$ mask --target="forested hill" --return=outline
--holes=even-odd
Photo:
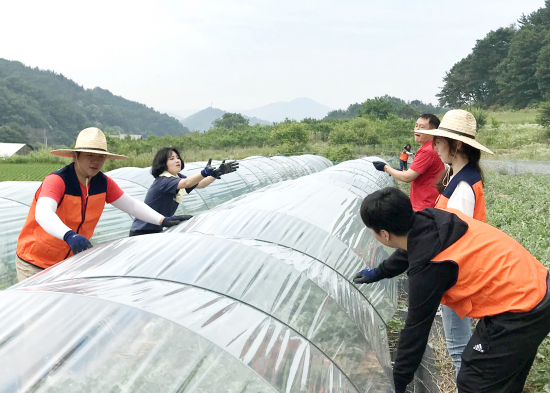
[[[484,107],[501,106],[519,109],[545,101],[550,101],[550,0],[545,0],[545,6],[529,15],[522,15],[516,25],[501,28],[491,32],[477,42],[471,53],[454,65],[444,78],[445,84],[438,96],[441,105],[456,107],[472,104]]]
[[[189,132],[179,121],[165,114],[160,113],[142,104],[124,99],[100,88],[86,89],[60,74],[28,67],[19,62],[0,59],[0,142],[19,142],[35,144],[43,140],[44,132],[46,132],[49,145],[56,144],[72,145],[79,131],[87,127],[95,126],[113,135],[121,133],[146,135],[181,135]]]

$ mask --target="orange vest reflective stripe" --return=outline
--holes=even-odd
[[[400,160],[404,161],[408,161],[409,155],[406,153],[402,152],[399,158]]]
[[[64,224],[77,233],[90,239],[104,209],[107,187],[107,179],[101,172],[90,180],[88,196],[83,202],[80,185],[74,169],[74,163],[52,173],[60,176],[65,184],[65,193],[57,208],[56,213]],[[41,186],[37,191],[31,205],[27,219],[19,236],[17,246],[17,256],[25,261],[42,268],[47,268],[73,255],[67,243],[63,240],[50,235],[38,224],[35,218],[36,203],[41,190]]]
[[[470,185],[474,193],[475,199],[473,218],[486,223],[486,213],[483,186],[481,176],[477,169],[473,165],[468,164],[454,176],[441,195],[439,195],[434,208],[442,209],[446,209],[449,200],[459,183],[463,181]]]
[[[450,261],[456,263],[459,269],[457,283],[443,295],[441,303],[455,310],[460,317],[469,316],[474,318],[495,315],[505,312],[526,312],[531,310],[542,301],[547,291],[547,282],[548,270],[537,260],[519,243],[503,232],[485,223],[467,216],[455,209],[442,209],[455,214],[468,224],[468,230],[459,240],[433,258],[431,262],[439,262]]]

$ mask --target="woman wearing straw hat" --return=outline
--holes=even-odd
[[[164,217],[145,204],[125,194],[115,182],[101,172],[106,159],[124,159],[128,157],[108,152],[106,138],[102,131],[94,127],[83,129],[78,135],[74,149],[62,149],[50,151],[52,155],[73,158],[73,162],[47,176],[36,193],[31,205],[27,219],[19,236],[17,245],[16,266],[18,281],[23,280],[62,261],[68,257],[91,247],[90,239],[103,211],[105,203],[110,203],[121,210],[144,221],[164,226],[175,226],[185,217]],[[212,172],[212,167],[206,170]]]
[[[482,150],[488,153],[493,154],[490,150],[475,140],[477,126],[475,117],[470,113],[464,110],[450,110],[444,116],[439,127],[434,130],[426,130],[426,134],[433,135],[433,147],[443,162],[449,165],[447,172],[440,185],[442,191],[436,202],[435,208],[454,208],[469,216],[486,223],[486,214],[483,187],[483,176],[479,163]],[[454,362],[456,374],[458,374],[461,364],[461,355],[471,336],[471,320],[468,316],[462,319],[450,308],[442,305],[442,317],[448,351]]]

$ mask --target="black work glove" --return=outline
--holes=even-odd
[[[387,163],[380,161],[374,161],[372,163],[377,170],[380,171],[384,172],[384,169],[387,164]]]
[[[226,163],[224,159],[219,167],[216,169],[220,171],[221,175],[222,175],[236,171],[239,167],[239,163],[236,161],[230,161]]]
[[[92,245],[89,240],[85,237],[76,233],[72,230],[68,230],[64,235],[63,239],[69,246],[71,250],[75,255],[92,247]]]
[[[218,169],[213,168],[211,165],[212,158],[210,158],[205,168],[201,171],[201,175],[206,178],[206,177],[211,176],[217,179],[220,179],[222,174],[218,167]]]
[[[162,225],[164,227],[170,227],[175,226],[179,224],[184,221],[191,219],[194,216],[190,215],[180,215],[178,216],[173,216],[167,217],[163,220]]]
[[[370,269],[368,268],[363,270],[356,274],[355,278],[353,280],[355,284],[368,284],[376,282],[382,279],[374,272],[374,269]]]

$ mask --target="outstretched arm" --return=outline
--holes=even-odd
[[[405,272],[409,267],[407,250],[397,249],[390,257],[373,269],[368,268],[357,273],[353,281],[357,284],[367,284],[379,281],[383,279],[395,277]]]
[[[201,189],[206,187],[216,180],[214,177],[210,176],[209,177],[203,178],[198,184],[196,188]]]
[[[67,232],[72,230],[66,225],[65,225],[56,213],[58,205],[56,201],[49,197],[40,197],[37,202],[35,210],[35,218],[39,225],[50,235],[62,240]]]
[[[402,171],[395,169],[388,165],[387,164],[384,168],[385,171],[393,177],[398,180],[409,183],[413,181],[421,174],[409,168],[408,170],[404,171]]]
[[[49,197],[40,197],[37,202],[35,210],[35,218],[38,223],[48,234],[66,242],[75,255],[82,251],[92,247],[90,241],[85,237],[76,233],[63,223],[62,221],[56,213],[57,207],[57,201]]]
[[[374,269],[375,273],[381,278],[392,278],[397,276],[405,272],[409,267],[407,251],[402,249],[396,249],[389,258],[384,261]]]
[[[157,225],[161,225],[165,217],[160,214],[150,207],[144,203],[124,193],[121,197],[111,203],[115,207],[129,214],[134,217],[146,222]]]
[[[197,188],[203,188],[205,187],[200,187],[201,182],[205,180],[209,180],[209,184],[215,180],[215,178],[209,176],[205,178],[201,173],[201,172],[198,173],[190,176],[186,178],[180,180],[178,184],[177,189],[187,189],[197,185]]]

